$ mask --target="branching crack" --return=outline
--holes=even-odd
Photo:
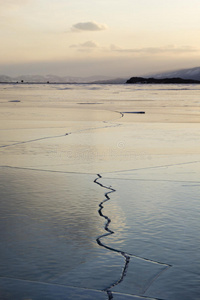
[[[104,228],[106,232],[106,233],[100,236],[96,239],[97,244],[102,247],[113,252],[119,253],[120,254],[124,257],[125,261],[120,278],[115,282],[103,290],[107,293],[108,299],[109,300],[113,299],[112,288],[113,288],[121,283],[124,279],[127,273],[129,264],[131,257],[137,258],[146,261],[156,264],[162,265],[165,266],[164,270],[163,270],[158,273],[144,290],[145,293],[147,290],[154,281],[164,272],[169,268],[172,266],[170,265],[162,262],[156,261],[146,258],[130,254],[108,246],[101,241],[101,239],[107,236],[114,234],[114,230],[113,232],[109,227],[111,220],[108,216],[104,215],[102,211],[104,207],[103,204],[110,200],[109,194],[116,192],[117,191],[110,186],[106,186],[99,182],[98,180],[102,178],[101,174],[97,174],[98,177],[94,180],[94,183],[98,184],[99,186],[108,190],[109,190],[105,195],[105,199],[99,204],[99,208],[98,212],[100,216],[104,218],[106,221]]]
[[[88,131],[100,129],[104,129],[107,128],[120,126],[121,125],[116,123],[113,125],[104,126],[96,127],[91,127],[74,131],[60,135],[50,136],[42,137],[34,139],[22,141],[20,142],[16,142],[11,144],[1,145],[0,148],[4,148],[11,147],[23,144],[31,143],[41,141],[41,140],[52,139],[59,138],[70,135],[71,134],[75,134]],[[114,121],[118,119],[119,118],[107,121],[101,121],[104,123],[110,123],[111,125],[112,121]],[[120,118],[121,118],[125,115],[121,112],[115,111],[111,111],[117,113],[121,115]]]
[[[29,143],[35,142],[47,139],[53,139],[62,137],[70,134],[71,133],[68,133],[64,134],[55,136],[51,136],[43,137],[35,139],[24,141],[18,142],[11,144],[4,145],[0,146],[0,148],[5,148],[19,145]]]
[[[99,204],[99,208],[100,207],[98,211],[99,215],[105,219],[106,221],[104,228],[107,233],[104,234],[100,236],[96,239],[98,245],[107,249],[111,251],[116,252],[120,254],[124,257],[125,261],[121,276],[120,276],[119,280],[118,280],[109,286],[104,289],[108,296],[108,300],[109,300],[113,299],[113,295],[111,289],[116,286],[120,284],[123,280],[126,275],[128,268],[128,267],[130,260],[130,256],[126,253],[117,249],[112,248],[108,246],[101,242],[101,239],[104,237],[114,234],[114,230],[113,232],[110,228],[109,230],[109,224],[111,223],[111,219],[108,216],[104,215],[102,211],[104,207],[103,204],[108,201],[110,200],[109,194],[115,192],[116,190],[111,187],[105,186],[99,182],[97,180],[103,177],[99,174],[96,175],[98,176],[94,181],[94,182],[104,188],[109,190],[109,192],[105,193],[105,197],[107,197]]]

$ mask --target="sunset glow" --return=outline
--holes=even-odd
[[[100,1],[96,0],[77,0],[73,1],[65,0],[12,0],[6,1],[0,0],[1,47],[0,64],[0,73],[5,75],[32,74],[46,74],[50,73],[59,75],[88,76],[92,75],[127,76],[183,68],[199,66],[200,44],[198,37],[200,32],[200,5],[198,0],[170,0],[166,1],[154,0],[105,0]]]

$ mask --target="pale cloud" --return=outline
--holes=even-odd
[[[121,53],[125,53],[144,54],[152,54],[150,55],[159,54],[181,54],[185,53],[198,52],[200,49],[195,48],[190,46],[180,46],[180,47],[172,45],[161,47],[151,47],[137,48],[133,48],[125,49],[127,48],[122,48],[113,44],[110,46],[110,50],[116,52]]]
[[[106,30],[108,28],[106,24],[102,24],[91,21],[92,22],[83,22],[77,23],[72,26],[72,31],[99,31]]]
[[[70,48],[98,48],[98,44],[96,42],[92,41],[86,41],[85,43],[75,44],[71,45]]]
[[[115,51],[119,51],[124,50],[118,46],[117,46],[113,44],[110,45],[110,50]]]

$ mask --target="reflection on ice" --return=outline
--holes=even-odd
[[[96,253],[97,249],[95,239],[97,232],[101,235],[101,221],[96,220],[96,210],[99,193],[93,185],[92,178],[88,180],[89,177],[57,174],[32,172],[20,170],[2,169],[1,174],[1,216],[0,220],[1,224],[1,276],[12,277],[30,280],[41,280],[45,282],[73,268],[81,263],[97,255]]]
[[[118,286],[113,290],[124,292],[127,290],[131,293],[144,294],[148,296],[163,298],[167,295],[168,299],[198,299],[200,291],[196,284],[200,277],[200,267],[199,263],[200,259],[199,250],[200,241],[197,233],[200,229],[198,220],[200,211],[199,194],[199,185],[187,184],[187,189],[181,182],[159,181],[143,181],[131,180],[109,179],[102,179],[103,184],[111,184],[118,189],[112,196],[112,201],[107,202],[107,210],[110,212],[109,217],[114,220],[116,216],[112,208],[113,205],[119,205],[126,217],[126,225],[120,233],[123,237],[120,244],[120,238],[115,242],[114,235],[104,238],[104,242],[110,247],[119,249],[135,256],[136,262],[138,262],[138,269],[134,263],[132,269],[131,265],[133,260],[131,257],[131,262],[127,274],[127,278]],[[159,271],[150,279],[151,284],[145,290],[145,277],[147,273],[149,277],[151,273],[142,268],[143,263],[153,271],[154,267],[161,269],[161,275]],[[118,229],[113,224],[111,228],[118,237]],[[174,291],[171,291],[171,283],[173,282]],[[178,280],[178,271],[182,274]],[[139,283],[143,286],[138,291]],[[160,294],[160,282],[162,286],[162,291]],[[168,280],[162,280],[163,276]],[[166,268],[167,263],[170,268]],[[134,279],[135,275],[138,281]]]

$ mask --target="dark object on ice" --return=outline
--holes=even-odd
[[[8,102],[14,102],[17,103],[22,101],[19,100],[11,100]]]
[[[145,112],[143,111],[138,111],[134,112],[136,111],[131,112],[133,111],[130,111],[126,112],[121,112],[124,114],[129,114],[127,113],[132,114],[145,114]]]
[[[138,84],[200,84],[200,82],[199,80],[187,79],[183,79],[178,77],[176,78],[163,78],[159,79],[153,78],[133,77],[132,77],[125,83]]]

